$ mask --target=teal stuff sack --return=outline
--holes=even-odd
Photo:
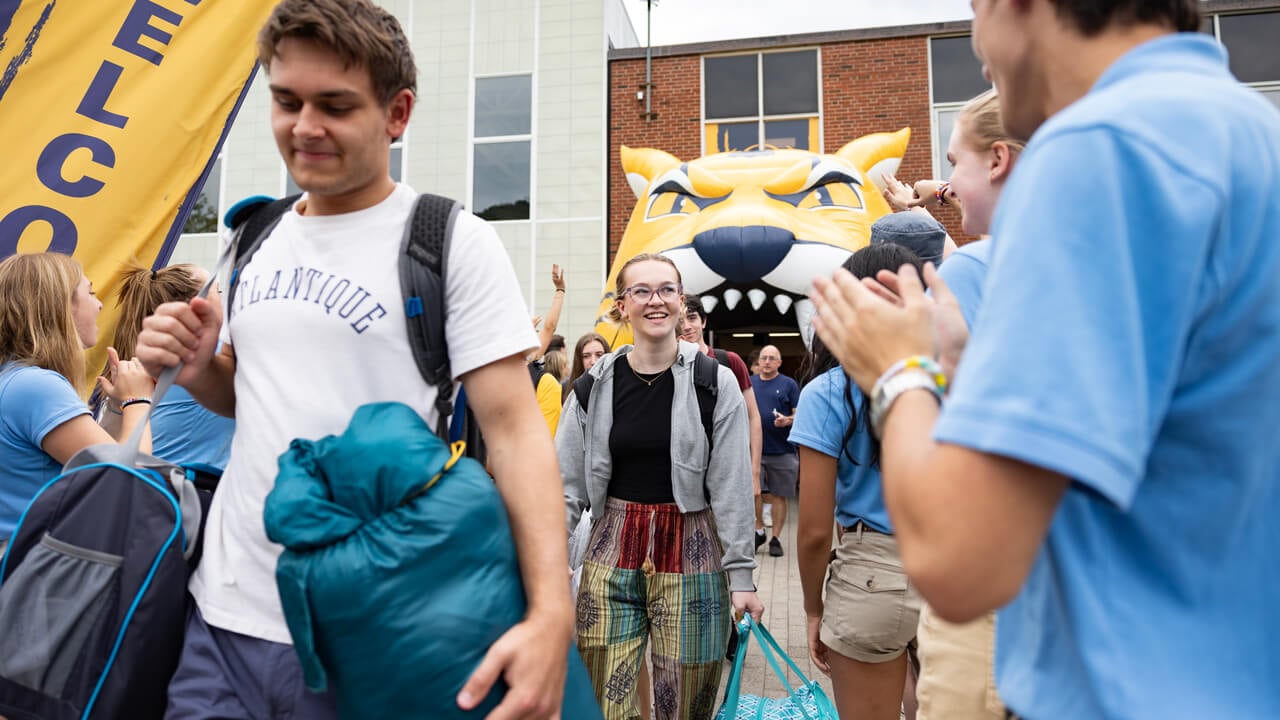
[[[482,718],[500,702],[507,688],[500,681],[477,708],[464,713],[454,699],[492,644],[525,616],[526,602],[507,513],[493,481],[480,464],[451,450],[410,407],[399,403],[379,403],[359,407],[344,434],[315,441],[295,440],[279,461],[280,473],[263,511],[268,538],[286,547],[277,565],[277,583],[289,628],[310,690],[334,688],[342,719],[403,717]],[[570,649],[562,715],[567,720],[602,717],[587,672],[575,648]]]

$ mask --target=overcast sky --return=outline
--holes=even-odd
[[[771,36],[831,30],[900,25],[967,19],[972,17],[969,0],[661,0],[652,10],[652,44],[656,46],[702,41]],[[644,0],[624,0],[641,45],[645,43],[646,13]]]

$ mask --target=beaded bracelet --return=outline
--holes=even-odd
[[[929,390],[940,403],[947,391],[948,381],[939,364],[930,357],[917,355],[908,357],[893,364],[876,382],[870,395],[871,405],[869,416],[872,432],[877,438],[882,436],[883,427],[888,411],[900,395],[909,390],[918,389]]]
[[[130,397],[120,402],[120,407],[122,411],[129,406],[136,404],[151,404],[153,400],[149,397]]]
[[[946,196],[950,188],[949,182],[942,182],[935,190],[935,197],[941,206],[945,206],[949,205],[949,203]]]
[[[920,369],[929,375],[938,389],[939,395],[946,395],[948,381],[940,365],[931,357],[920,355],[914,355],[900,360],[892,365],[882,374],[873,387],[873,397],[882,385],[896,375],[908,369]]]

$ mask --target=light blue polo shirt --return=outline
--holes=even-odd
[[[183,388],[173,384],[155,408],[151,420],[153,444],[153,455],[180,465],[202,464],[225,470],[230,454],[231,439],[236,426],[233,419],[220,416],[204,408]]]
[[[956,298],[968,327],[972,333],[983,295],[983,289],[988,271],[992,249],[992,240],[988,238],[968,243],[954,251],[943,264],[938,267],[938,273]]]
[[[1229,75],[1223,47],[1205,35],[1185,34],[1157,39],[1126,53],[1105,72],[1088,95],[1043,124],[1020,158],[1000,201],[992,232],[997,239],[982,307],[951,396],[934,431],[938,440],[1014,458],[1064,474],[1072,480],[1022,592],[999,613],[996,666],[999,693],[1010,708],[1028,719],[1280,718],[1280,289],[1280,111]]]
[[[37,491],[61,472],[61,465],[42,449],[43,440],[49,432],[77,416],[89,414],[88,406],[78,395],[69,381],[59,373],[41,368],[7,363],[0,367],[0,542],[10,538],[20,517]]]
[[[838,459],[836,491],[836,520],[843,527],[850,527],[860,520],[878,531],[891,534],[893,530],[885,506],[880,470],[871,464],[874,443],[864,424],[861,391],[854,386],[851,396],[846,396],[847,378],[841,367],[837,366],[813,379],[802,389],[789,439],[792,444],[809,448]],[[859,425],[845,443],[846,432],[857,408]]]

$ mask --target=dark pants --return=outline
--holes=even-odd
[[[187,619],[183,651],[179,665],[169,685],[169,702],[165,720],[337,720],[336,702],[332,692],[314,693],[305,689],[300,664],[292,646],[251,637],[207,625],[193,603]]]

